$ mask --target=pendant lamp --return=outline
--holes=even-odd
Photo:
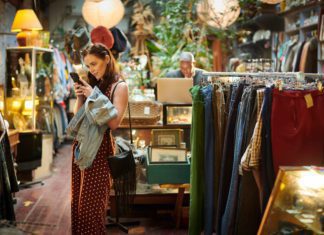
[[[100,26],[104,26],[109,29],[117,25],[123,17],[125,11],[124,6],[121,1],[122,0],[85,0],[84,4],[82,8],[82,13],[83,17],[87,23],[94,27]]]
[[[225,29],[236,21],[240,13],[239,1],[235,0],[201,0],[197,5],[197,9],[198,17],[204,22],[210,26],[213,27],[221,29]]]
[[[277,4],[283,1],[284,0],[260,0],[261,2],[269,4]]]

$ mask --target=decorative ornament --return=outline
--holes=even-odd
[[[225,29],[236,21],[240,13],[239,1],[235,0],[201,0],[197,5],[197,10],[198,16],[201,20],[207,24],[212,27],[223,29]]]

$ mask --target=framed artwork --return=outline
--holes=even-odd
[[[148,150],[148,155],[150,163],[183,163],[187,162],[186,156],[187,152],[187,150],[186,149],[176,148],[163,148],[149,147]]]
[[[180,145],[182,141],[183,130],[179,129],[153,129],[151,133],[152,133],[152,146],[157,146],[161,147],[164,146],[171,147],[175,147],[180,148]]]

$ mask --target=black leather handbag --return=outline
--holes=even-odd
[[[110,170],[111,175],[114,180],[120,178],[125,175],[126,175],[135,168],[135,162],[132,150],[127,150],[129,151],[124,151],[119,153],[119,154],[112,156],[108,156],[107,158]]]

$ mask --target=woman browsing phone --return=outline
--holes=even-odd
[[[90,46],[83,51],[83,60],[89,71],[88,76],[89,83],[80,78],[80,83],[75,81],[74,87],[77,97],[77,101],[74,108],[74,113],[77,114],[89,97],[91,98],[93,91],[99,90],[104,95],[111,101],[112,99],[111,94],[114,89],[113,107],[117,110],[115,117],[111,119],[106,123],[108,128],[104,133],[99,149],[92,163],[91,167],[84,169],[79,168],[74,159],[78,158],[77,154],[78,142],[74,140],[72,151],[72,193],[71,206],[72,234],[105,234],[105,219],[111,183],[110,170],[107,163],[106,157],[110,155],[114,155],[114,147],[111,131],[118,127],[124,115],[128,101],[128,88],[126,83],[122,81],[117,65],[113,56],[109,49],[102,44],[97,43]],[[92,141],[98,141],[95,137]]]

